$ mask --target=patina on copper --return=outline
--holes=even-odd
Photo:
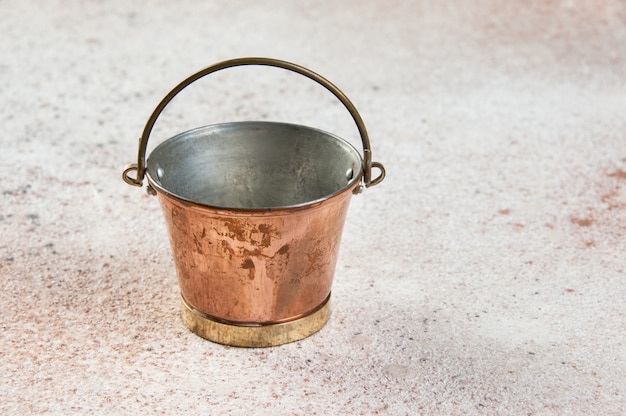
[[[347,189],[341,193],[311,206],[257,211],[237,211],[201,206],[184,202],[170,196],[157,192],[166,220],[180,286],[184,299],[191,307],[220,322],[236,324],[273,324],[297,319],[313,311],[329,296],[344,222],[353,189]]]

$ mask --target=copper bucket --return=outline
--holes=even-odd
[[[191,76],[179,84],[162,100],[148,120],[140,140],[137,164],[131,164],[123,172],[123,180],[131,185],[142,186],[144,175],[148,178],[148,192],[159,197],[167,225],[181,291],[184,324],[194,333],[211,341],[234,346],[257,347],[278,345],[305,338],[322,328],[329,318],[329,303],[331,288],[343,226],[351,195],[382,181],[386,172],[380,163],[372,162],[368,136],[361,118],[354,106],[338,88],[321,76],[305,68],[288,62],[264,58],[241,58],[218,63]],[[149,136],[158,117],[173,97],[193,82],[213,72],[242,65],[261,65],[283,68],[303,75],[319,83],[335,95],[349,111],[357,125],[364,148],[363,156],[345,140],[320,130],[299,125],[270,122],[233,122],[202,127],[179,134],[158,145],[146,160],[145,155]],[[371,178],[372,166],[381,172],[375,179]]]

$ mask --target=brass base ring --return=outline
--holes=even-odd
[[[319,307],[307,315],[290,321],[273,324],[256,325],[224,323],[211,318],[196,310],[188,304],[182,296],[182,316],[185,326],[197,335],[210,341],[226,345],[241,347],[264,347],[275,346],[303,339],[320,330],[328,321],[330,314],[330,294]]]

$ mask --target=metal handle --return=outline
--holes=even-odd
[[[129,164],[122,173],[123,180],[127,183],[134,186],[142,186],[146,168],[146,162],[145,157],[148,140],[153,127],[161,113],[167,105],[175,96],[192,83],[205,76],[223,69],[240,66],[250,65],[271,66],[293,71],[309,78],[326,88],[337,97],[350,113],[356,124],[362,141],[364,154],[363,181],[365,186],[369,187],[379,183],[385,178],[385,170],[382,164],[378,162],[372,162],[372,156],[369,139],[363,120],[353,104],[342,91],[329,81],[318,74],[304,67],[289,62],[268,58],[252,57],[227,60],[217,63],[202,70],[190,76],[180,83],[163,98],[147,121],[139,142],[138,159],[137,163]],[[372,167],[379,169],[380,173],[376,178],[371,179],[371,171]],[[132,171],[136,171],[136,175],[133,179],[129,174]]]

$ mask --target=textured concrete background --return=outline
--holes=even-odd
[[[0,371],[0,414],[391,414],[505,414],[528,415],[626,414],[626,4],[623,0],[409,1],[138,1],[0,0]],[[177,284],[164,224],[156,199],[120,181],[122,167],[135,159],[136,140],[153,108],[167,91],[190,73],[222,59],[251,55],[276,57],[308,66],[339,85],[359,108],[370,133],[375,159],[387,165],[387,180],[352,200],[335,278],[331,320],[321,332],[301,342],[270,349],[237,349],[209,343],[190,333],[180,322]],[[244,68],[206,78],[176,100],[156,126],[153,143],[195,126],[233,120],[283,120],[322,128],[359,143],[351,118],[330,95],[302,77],[266,68]]]

